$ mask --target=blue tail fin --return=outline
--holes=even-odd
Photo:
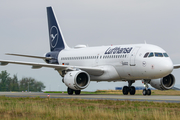
[[[51,51],[61,51],[63,49],[68,48],[67,44],[66,44],[61,31],[59,27],[58,23],[56,19],[56,17],[53,11],[52,7],[47,7],[47,11],[48,25],[49,34],[50,48]]]

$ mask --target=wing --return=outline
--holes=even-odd
[[[172,66],[174,66],[174,69],[176,69],[180,68],[180,64],[176,64]]]
[[[88,74],[98,76],[102,75],[104,72],[104,70],[102,68],[98,67],[88,67],[76,66],[62,65],[52,64],[40,63],[28,62],[20,61],[4,60],[0,60],[0,65],[6,65],[10,63],[13,64],[27,65],[32,66],[33,69],[36,69],[44,67],[50,68],[54,68],[56,70],[60,71],[67,70],[71,70],[80,69],[86,71]]]

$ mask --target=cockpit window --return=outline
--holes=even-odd
[[[163,53],[163,54],[165,57],[169,57],[167,53]]]
[[[151,52],[148,57],[153,57],[155,55],[153,54],[155,53]]]
[[[155,53],[155,57],[163,57],[163,54],[161,53]]]
[[[151,57],[169,57],[167,53],[163,53],[155,52],[149,52],[151,53],[147,52],[144,56],[144,58]]]
[[[144,57],[145,58],[148,56],[149,52],[145,54]]]

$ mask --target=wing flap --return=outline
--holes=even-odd
[[[32,69],[38,69],[43,67],[39,65],[32,65]]]

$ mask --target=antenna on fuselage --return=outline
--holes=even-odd
[[[144,42],[146,44],[147,44],[145,39]]]

